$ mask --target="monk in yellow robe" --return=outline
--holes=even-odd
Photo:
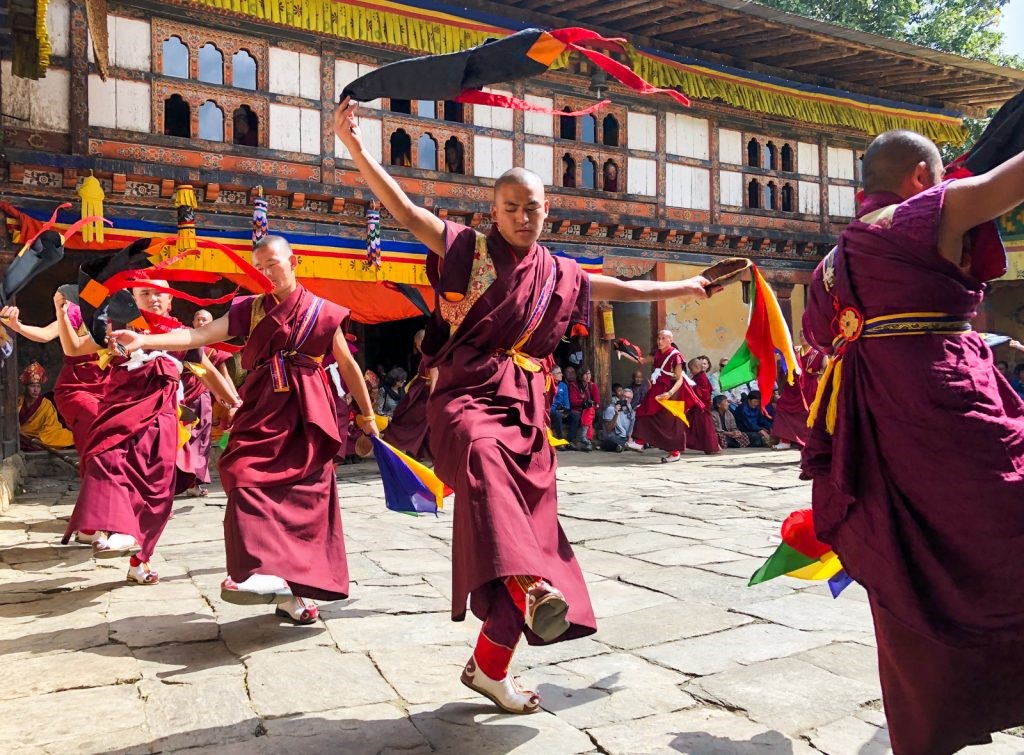
[[[32,362],[21,374],[20,381],[25,387],[24,393],[18,404],[20,432],[22,436],[22,450],[39,450],[30,441],[35,441],[44,446],[52,448],[68,448],[74,445],[72,432],[63,426],[53,402],[42,395],[42,388],[47,378],[45,370],[38,362]]]

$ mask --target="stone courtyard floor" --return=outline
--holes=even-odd
[[[275,618],[270,607],[232,607],[217,597],[224,566],[221,523],[225,498],[216,485],[207,499],[180,499],[154,561],[162,582],[150,588],[125,584],[126,561],[93,562],[87,547],[58,545],[77,492],[73,477],[50,467],[30,479],[0,525],[0,751],[25,753],[206,751],[220,753],[656,753],[823,753],[865,755],[888,752],[868,606],[856,585],[834,602],[823,585],[782,578],[752,589],[745,586],[750,574],[776,548],[779,522],[791,510],[809,505],[809,487],[797,479],[797,452],[747,451],[716,456],[688,455],[679,464],[659,465],[657,454],[564,453],[559,472],[561,519],[589,582],[600,629],[591,638],[540,648],[521,646],[516,663],[522,680],[543,694],[543,712],[523,717],[503,715],[458,682],[479,624],[449,622],[451,514],[416,518],[387,511],[373,462],[341,468],[339,481],[352,580],[352,599],[322,606],[323,623],[299,628]],[[1024,739],[1001,733],[995,743],[971,753],[1024,753]]]

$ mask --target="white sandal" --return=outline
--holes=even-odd
[[[115,558],[135,553],[140,550],[140,546],[133,536],[117,533],[111,533],[97,532],[92,544],[94,558],[102,559]]]
[[[129,566],[127,577],[127,581],[142,585],[153,585],[159,583],[159,576],[157,572],[151,569],[148,562],[143,562],[138,566]]]
[[[509,673],[501,680],[493,680],[478,668],[475,657],[471,657],[461,675],[461,683],[487,698],[503,711],[512,714],[533,714],[540,710],[541,699],[537,691],[523,690],[516,679]]]
[[[275,611],[275,615],[282,618],[289,618],[295,625],[307,625],[315,623],[319,617],[318,607],[312,601],[306,602],[302,597],[293,597],[290,601],[278,605]]]
[[[221,599],[229,603],[241,605],[253,605],[278,604],[287,602],[293,598],[292,592],[286,581],[282,578],[270,575],[253,574],[241,583],[237,583],[229,577],[223,580],[221,584]]]

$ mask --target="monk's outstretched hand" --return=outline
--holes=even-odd
[[[367,435],[379,438],[380,434],[375,417],[371,416],[360,416],[357,421],[358,427]]]
[[[142,335],[130,330],[117,330],[111,332],[108,337],[111,345],[120,345],[124,351],[131,352],[143,348],[144,343]]]

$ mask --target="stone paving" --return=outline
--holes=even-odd
[[[775,548],[780,518],[809,501],[808,486],[797,479],[796,452],[747,451],[712,457],[688,454],[680,464],[662,465],[656,455],[564,453],[559,474],[563,523],[589,581],[600,630],[591,638],[540,648],[521,647],[517,662],[522,680],[544,695],[543,712],[523,717],[501,715],[457,681],[479,624],[449,622],[451,515],[414,518],[385,510],[373,463],[341,468],[339,483],[353,584],[351,600],[322,606],[323,623],[299,628],[275,618],[270,608],[229,606],[217,597],[224,569],[221,524],[225,499],[217,486],[206,499],[180,499],[153,563],[162,576],[157,587],[128,586],[125,562],[94,562],[87,547],[58,545],[76,494],[76,482],[53,468],[31,479],[0,525],[0,750],[25,753],[206,751],[220,753],[659,753],[823,753],[867,755],[889,752],[881,707],[868,605],[856,585],[834,602],[824,586],[784,578],[750,589],[745,580]],[[1024,752],[1024,739],[1001,733],[994,744],[970,750],[991,755]]]

